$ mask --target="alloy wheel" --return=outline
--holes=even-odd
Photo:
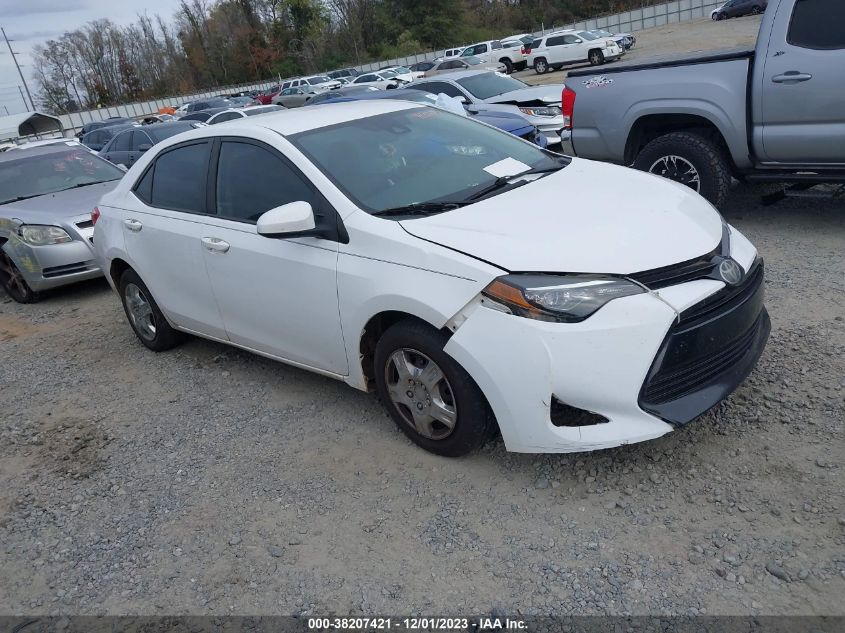
[[[547,65],[544,61],[540,60],[535,63],[535,69],[539,74],[543,74],[545,73],[547,69]]]
[[[660,158],[652,164],[648,171],[653,174],[658,175],[683,184],[700,193],[701,185],[701,180],[699,172],[691,162],[682,157],[675,155],[668,155]]]
[[[6,252],[0,250],[0,282],[12,298],[16,301],[23,303],[32,301],[35,294],[29,286],[20,271]]]
[[[445,439],[454,431],[457,420],[457,408],[452,388],[442,369],[430,358],[417,350],[410,348],[399,348],[390,355],[384,368],[387,390],[391,401],[400,413],[403,420],[420,435],[428,439],[439,440]]]
[[[128,283],[124,291],[124,299],[129,319],[133,327],[140,337],[149,342],[155,338],[157,330],[154,316],[151,304],[142,290],[135,283]]]

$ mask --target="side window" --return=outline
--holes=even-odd
[[[787,42],[794,46],[811,49],[827,50],[845,49],[845,3],[826,0],[798,0],[795,5],[791,19],[787,36]]]
[[[565,36],[554,36],[547,39],[546,45],[549,47],[555,46],[559,46],[567,43]]]
[[[131,139],[132,131],[124,131],[115,137],[111,144],[110,151],[119,152],[117,151],[125,152],[130,151],[131,145]]]
[[[221,123],[227,121],[233,120],[237,118],[241,118],[239,114],[232,112],[227,113],[222,113],[218,115],[214,118],[213,124]]]
[[[208,165],[211,143],[205,142],[176,148],[160,155],[155,161],[151,197],[151,206],[197,213],[206,213],[206,190]]]
[[[420,89],[436,94],[443,93],[451,97],[464,96],[462,92],[456,87],[451,84],[444,82],[430,82],[419,86]]]
[[[151,146],[154,144],[147,134],[145,132],[136,130],[132,132],[132,136],[131,151],[139,152],[142,145],[146,145]]]
[[[579,43],[580,40],[581,39],[574,35],[567,35],[562,37],[564,45],[565,44],[572,44]]]
[[[218,165],[216,190],[217,214],[222,217],[255,223],[263,213],[280,205],[297,201],[313,202],[313,190],[284,161],[272,152],[254,144],[229,141],[224,141],[221,145]]]
[[[152,187],[154,166],[151,166],[145,173],[139,182],[135,186],[133,190],[136,196],[148,205],[152,205]]]
[[[500,49],[503,48],[503,47],[500,41],[495,41],[490,44],[492,50]]]
[[[541,39],[536,39],[534,40],[533,40],[530,46],[530,48],[535,49],[539,48],[543,45],[543,40]]]

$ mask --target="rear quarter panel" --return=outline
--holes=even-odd
[[[631,130],[640,118],[651,115],[688,114],[703,117],[719,129],[737,166],[743,168],[751,166],[748,149],[746,96],[748,82],[749,58],[635,70],[600,73],[567,78],[566,85],[576,92],[573,120],[572,140],[575,153],[581,157],[624,164],[626,146]]]

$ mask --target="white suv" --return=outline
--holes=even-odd
[[[599,65],[611,60],[618,59],[624,54],[624,50],[611,38],[602,38],[585,31],[566,30],[552,33],[537,39],[532,43],[530,51],[527,56],[527,63],[540,75],[551,69],[558,69],[564,65],[587,61],[592,65]]]
[[[309,93],[319,93],[339,88],[344,84],[325,75],[318,75],[285,81],[282,85],[282,90],[289,88],[300,88]]]
[[[519,47],[504,48],[500,40],[492,40],[490,41],[482,42],[468,46],[461,53],[460,57],[468,57],[472,56],[477,57],[486,62],[498,62],[504,64],[507,73],[509,74],[516,70],[523,70],[526,66],[526,60]]]

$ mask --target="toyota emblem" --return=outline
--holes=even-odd
[[[741,282],[744,274],[743,269],[732,259],[725,259],[720,264],[718,270],[721,278],[727,285],[735,286]]]

